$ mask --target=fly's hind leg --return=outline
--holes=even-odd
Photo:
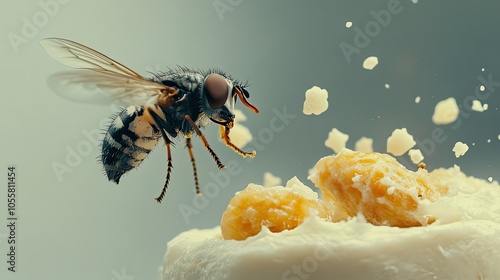
[[[195,123],[191,118],[190,116],[186,115],[185,114],[185,119],[190,123],[193,128],[204,144],[205,147],[205,149],[206,147],[210,154],[216,162],[218,166],[219,170],[220,169],[226,168],[225,167],[221,162],[217,155],[215,153],[211,148],[208,142],[205,137],[201,132],[197,125]]]
[[[220,126],[220,132],[221,138],[227,146],[234,150],[235,152],[245,158],[246,157],[251,157],[251,158],[255,157],[256,151],[248,152],[243,151],[234,145],[231,141],[229,136],[230,128],[226,126]]]
[[[148,108],[148,113],[150,114],[154,121],[158,129],[161,133],[164,140],[167,148],[167,153],[168,161],[166,178],[165,183],[162,190],[160,195],[155,199],[158,203],[161,203],[165,195],[170,179],[171,171],[173,167],[172,163],[171,148],[171,140],[170,140],[165,132],[164,126],[166,125],[166,122],[157,115],[152,109]]]
[[[191,136],[188,136],[186,139],[186,146],[188,149],[189,154],[191,161],[193,169],[194,181],[195,179],[196,194],[200,194],[201,193],[198,180],[196,164],[193,152],[192,150],[193,148],[191,141]]]

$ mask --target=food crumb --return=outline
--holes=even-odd
[[[468,145],[459,141],[455,144],[453,149],[452,150],[455,154],[456,158],[457,158],[464,155],[468,150],[469,149]]]
[[[411,159],[414,164],[419,164],[424,158],[424,157],[421,152],[420,149],[410,149],[408,153]]]
[[[441,101],[436,104],[433,116],[432,117],[432,121],[436,124],[441,125],[448,124],[454,122],[457,118],[459,114],[459,109],[455,99],[452,97],[449,98]]]
[[[418,103],[416,104],[420,103],[421,98],[419,97],[421,96],[417,96],[415,99],[415,103]]]
[[[386,83],[385,85],[384,85],[386,89],[389,89],[390,87],[390,85]]]
[[[411,148],[416,144],[412,135],[409,134],[406,128],[400,129],[395,129],[387,140],[387,152],[392,154],[395,156],[400,156],[407,152]]]
[[[328,93],[326,89],[322,89],[318,86],[314,86],[305,92],[305,99],[303,107],[303,113],[307,115],[315,114],[313,115],[319,115],[324,112],[328,109]]]
[[[487,110],[488,106],[489,105],[485,104],[484,105],[478,100],[473,100],[472,103],[471,109],[478,112],[482,112],[486,110]]]
[[[281,185],[282,181],[283,180],[279,177],[275,176],[270,172],[265,172],[263,178],[263,187],[270,187],[277,186]]]
[[[332,149],[335,153],[337,153],[344,148],[345,148],[347,140],[349,139],[349,135],[345,134],[341,132],[338,129],[334,128],[329,132],[327,140],[325,142],[325,146]]]
[[[363,68],[368,69],[366,70],[371,70],[377,66],[378,62],[378,58],[374,56],[369,56],[371,57],[366,58],[363,63]]]
[[[351,21],[347,21],[345,24],[346,27],[348,28],[352,27],[352,22]]]
[[[367,152],[373,152],[373,146],[372,148],[373,143],[373,139],[371,138],[365,137],[361,137],[355,144],[355,149],[356,151]]]

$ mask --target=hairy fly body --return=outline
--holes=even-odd
[[[191,138],[196,132],[220,169],[225,168],[199,129],[211,123],[219,124],[221,136],[225,144],[243,157],[253,157],[256,152],[244,152],[230,142],[229,132],[234,122],[234,106],[237,99],[257,114],[258,110],[248,102],[249,94],[245,85],[216,69],[205,71],[193,70],[183,67],[163,73],[159,73],[148,80],[121,64],[94,50],[78,43],[69,40],[57,38],[49,38],[41,41],[41,44],[50,55],[58,61],[77,70],[62,72],[56,75],[56,79],[68,85],[80,85],[86,87],[97,88],[105,94],[108,100],[127,105],[112,121],[102,141],[101,161],[108,179],[118,184],[123,174],[139,166],[162,138],[167,148],[167,161],[166,181],[160,194],[155,200],[162,201],[169,183],[172,166],[171,145],[174,138],[185,138],[187,148],[191,159],[197,193],[200,193],[195,160],[192,151]]]

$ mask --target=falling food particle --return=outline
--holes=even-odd
[[[351,21],[347,21],[345,25],[347,28],[353,27],[352,26],[352,22]]]
[[[497,138],[500,140],[500,136],[499,134]]]
[[[421,152],[420,149],[410,149],[408,153],[411,159],[414,164],[419,164],[424,158],[424,157]]]
[[[325,142],[325,146],[332,149],[335,153],[337,153],[344,148],[349,137],[348,135],[341,132],[335,128],[330,131],[328,135],[328,139]]]
[[[487,143],[491,143],[491,139],[487,139]]]
[[[416,104],[420,103],[421,98],[419,97],[421,96],[417,96],[415,99],[415,103],[418,103]]]
[[[483,109],[485,112],[488,108],[488,104],[484,103],[486,104],[483,104]]]
[[[488,177],[488,181],[491,182],[493,181],[493,178],[492,177]]]
[[[317,168],[313,167],[309,169],[308,170],[308,176],[311,176],[312,174],[316,173],[316,169]]]
[[[441,101],[436,104],[433,116],[432,117],[432,121],[436,124],[441,125],[448,124],[454,122],[457,118],[459,114],[459,109],[455,99],[452,97],[449,98]]]
[[[478,112],[483,112],[485,110],[484,107],[479,100],[473,100],[472,103],[471,109]],[[486,107],[487,109],[487,106]]]
[[[468,150],[469,148],[467,144],[461,142],[457,142],[452,150],[455,154],[456,158],[457,158],[464,155]]]
[[[310,114],[318,115],[326,111],[328,107],[328,93],[326,89],[322,89],[316,86],[311,87],[313,88],[308,89],[305,93],[305,99],[303,107],[303,113],[307,115],[312,115]]]
[[[407,152],[411,148],[417,143],[414,140],[413,136],[408,133],[406,127],[401,129],[395,129],[387,140],[387,153],[391,153],[395,156],[400,156]]]
[[[374,56],[373,56],[366,58],[363,63],[363,68],[367,69],[368,70],[372,70],[378,63],[378,58]]]
[[[485,86],[483,85],[480,86],[480,91],[484,92],[485,90]]]
[[[385,88],[388,89],[390,88],[390,85],[389,84],[385,84]]]
[[[412,0],[413,5],[414,4],[417,4],[418,2],[418,0]]]
[[[373,152],[373,148],[372,147],[373,143],[373,139],[372,138],[362,137],[355,143],[355,149],[356,151],[365,152]]]
[[[481,71],[484,72],[485,70],[485,68],[482,68]]]
[[[265,172],[263,178],[263,186],[266,187],[271,187],[281,185],[282,181],[283,180],[279,177],[275,176],[271,173],[269,172]]]

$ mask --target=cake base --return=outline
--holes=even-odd
[[[337,223],[326,222],[316,217],[311,217],[294,230],[272,233],[264,229],[257,235],[242,241],[222,240],[219,227],[205,230],[192,230],[182,233],[168,243],[168,249],[161,272],[164,280],[176,279],[235,280],[290,280],[313,279],[317,280],[348,279],[500,279],[500,224],[486,220],[461,221],[442,225],[430,225],[425,227],[403,228],[372,225],[359,218]]]

